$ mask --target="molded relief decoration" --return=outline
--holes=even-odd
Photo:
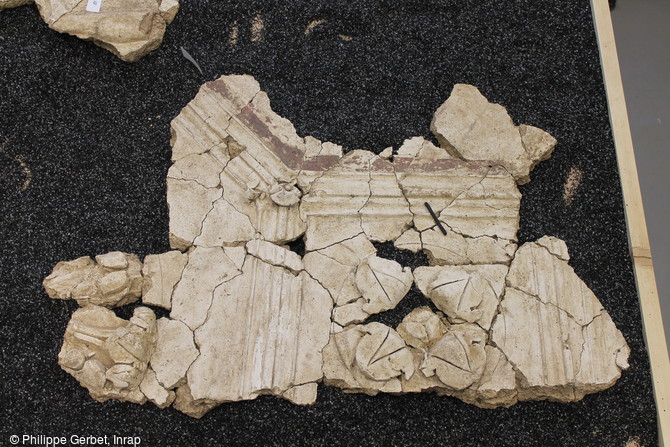
[[[629,347],[603,306],[568,264],[568,249],[563,241],[549,236],[519,246],[517,236],[521,195],[516,185],[529,181],[533,166],[551,155],[557,140],[536,127],[514,124],[503,106],[489,103],[474,86],[456,85],[449,99],[436,111],[431,127],[441,147],[420,137],[408,138],[400,148],[376,154],[361,149],[344,153],[340,145],[299,136],[292,124],[272,111],[269,98],[252,76],[231,75],[207,83],[172,122],[172,163],[167,180],[170,252],[147,256],[142,263],[133,255],[117,252],[58,263],[43,285],[51,298],[76,299],[80,306],[69,323],[58,362],[98,400],[115,399],[173,407],[195,418],[221,404],[270,394],[304,406],[317,401],[317,383],[340,387],[346,392],[366,394],[432,392],[486,408],[509,406],[519,401],[549,399],[568,403],[612,386],[628,366]],[[414,285],[430,300],[431,306],[413,309],[395,328],[367,320],[373,315],[394,309]],[[392,242],[397,248],[426,253],[429,265],[413,269],[379,256],[373,242]],[[169,316],[158,320],[147,307],[138,307],[129,322],[115,316],[109,309],[138,301],[169,310]],[[302,237],[304,257],[289,249],[287,244]]]

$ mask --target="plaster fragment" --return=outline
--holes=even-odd
[[[50,275],[44,279],[43,285],[47,293],[51,298],[68,300],[73,299],[77,301],[80,306],[91,305],[110,307],[119,307],[137,301],[141,293],[143,281],[141,272],[142,265],[137,256],[120,252],[112,252],[107,254],[96,256],[96,262],[89,257],[83,257],[70,261],[62,261],[57,264]]]
[[[317,382],[322,378],[321,351],[327,342],[330,330],[331,298],[325,289],[304,272],[295,275],[285,268],[268,263],[249,254],[244,263],[242,274],[223,284],[215,290],[208,320],[194,333],[201,354],[189,369],[187,379],[192,398],[197,401],[219,402],[255,399],[260,394],[272,394],[305,403],[311,403],[312,399],[306,396],[311,387],[289,391],[295,387]]]
[[[126,62],[134,62],[155,49],[162,43],[167,24],[171,23],[179,8],[178,0],[106,0],[98,12],[92,13],[87,10],[87,1],[76,2],[64,0],[35,0],[43,20],[55,31],[71,34],[86,40],[90,40],[97,45],[108,50]]]
[[[34,0],[0,0],[0,10],[12,8],[24,5],[33,3]]]
[[[508,266],[494,265],[479,265],[475,266],[462,265],[458,266],[420,267],[414,271],[415,280],[422,293],[431,299],[438,309],[444,312],[451,323],[476,323],[484,329],[488,330],[496,312],[505,286],[505,280],[508,270]]]
[[[170,310],[172,306],[172,297],[175,286],[181,278],[185,266],[188,260],[188,255],[175,250],[157,255],[149,255],[145,257],[142,272],[144,279],[142,290],[142,301],[144,304],[155,305]]]
[[[621,370],[628,368],[629,347],[597,298],[577,276],[567,262],[567,250],[564,243],[558,239],[546,237],[536,243],[526,243],[518,250],[506,280],[507,285],[498,315],[492,327],[491,336],[493,342],[515,366],[518,376],[519,400],[550,399],[566,402],[580,400],[584,395],[608,388],[621,376]]]
[[[175,393],[166,389],[160,385],[156,378],[155,372],[150,368],[148,368],[142,381],[140,384],[140,390],[150,401],[160,408],[165,408],[171,405],[175,398]]]
[[[130,321],[119,318],[110,310],[93,304],[76,310],[67,326],[62,347],[58,356],[59,365],[79,381],[82,386],[86,387],[93,398],[101,402],[111,399],[141,403],[147,400],[139,388],[147,370],[149,359],[153,353],[156,341],[156,317],[150,309],[143,307],[136,308]]]
[[[488,160],[494,164],[499,164],[505,167],[520,185],[530,180],[529,172],[540,161],[549,156],[556,141],[545,132],[531,126],[525,126],[520,129],[515,126],[504,107],[489,102],[474,86],[463,84],[455,84],[450,96],[435,113],[431,127],[441,146],[454,156],[466,160]]]
[[[545,131],[536,127],[523,124],[518,126],[524,148],[531,162],[529,170],[532,170],[539,162],[547,160],[551,155],[556,145],[557,141],[555,138]]]
[[[434,374],[448,387],[457,390],[465,389],[476,381],[482,376],[486,362],[486,355],[484,349],[487,334],[479,326],[472,324],[451,325],[446,334],[430,348],[424,361],[421,366],[421,370],[428,378]]]
[[[263,261],[273,265],[283,267],[295,274],[300,273],[303,269],[303,262],[299,255],[287,249],[262,240],[254,240],[248,242],[246,245],[246,250],[248,254],[256,257]]]
[[[184,381],[188,369],[198,356],[199,352],[194,342],[193,332],[181,321],[162,318],[157,321],[157,339],[156,348],[150,359],[151,367],[155,374],[156,379],[163,388],[171,390]]]
[[[415,309],[404,318],[397,328],[399,334],[408,345],[415,348],[424,350],[430,347],[446,333],[448,326],[438,315],[434,313],[427,307],[421,307]]]
[[[207,319],[208,311],[211,305],[214,291],[222,284],[231,280],[240,273],[236,265],[226,255],[222,248],[211,248],[197,247],[188,254],[188,262],[185,267],[181,278],[173,291],[171,318],[181,321],[194,330],[202,325]]]
[[[411,269],[407,267],[403,268],[400,264],[394,261],[373,256],[368,258],[357,267],[356,274],[356,285],[365,301],[361,309],[369,315],[394,308],[410,289],[413,279]]]

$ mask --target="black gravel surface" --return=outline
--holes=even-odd
[[[0,322],[2,399],[0,445],[10,445],[10,435],[97,436],[116,436],[139,436],[144,446],[312,445],[427,446],[622,446],[635,437],[644,447],[658,444],[652,387],[626,233],[619,179],[590,7],[587,0],[316,1],[268,1],[182,0],[182,7],[159,49],[131,65],[90,43],[49,30],[33,5],[0,12]],[[380,396],[349,395],[322,385],[316,405],[302,408],[272,397],[220,406],[198,421],[173,410],[116,402],[98,403],[56,364],[63,332],[77,303],[49,300],[40,284],[57,261],[118,250],[145,255],[169,250],[165,176],[170,163],[169,124],[204,82],[232,72],[253,74],[270,96],[274,110],[291,120],[300,134],[377,152],[418,134],[429,138],[429,120],[457,82],[475,84],[489,100],[506,106],[515,122],[536,125],[559,139],[553,157],[533,170],[531,182],[522,187],[521,243],[551,234],[567,241],[575,271],[598,296],[629,343],[631,367],[612,388],[576,403],[526,402],[507,409],[483,410],[452,398],[430,395]],[[395,325],[411,308],[428,303],[415,290],[394,310],[374,319]],[[425,258],[380,244],[380,253],[414,267],[425,262]],[[583,174],[570,205],[563,200],[564,183],[573,168]],[[262,17],[264,32],[260,40],[251,41],[250,25],[256,16]],[[203,76],[180,53],[182,46],[200,63]],[[237,45],[228,41],[234,22],[240,29]],[[308,22],[327,20],[305,35]]]

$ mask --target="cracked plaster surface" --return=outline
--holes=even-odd
[[[436,113],[432,126],[441,148],[420,137],[408,138],[396,152],[387,147],[379,156],[364,150],[345,152],[336,144],[298,136],[292,124],[272,111],[268,96],[251,76],[232,75],[204,84],[195,97],[172,122],[172,166],[168,173],[169,239],[174,251],[146,257],[143,265],[132,255],[117,253],[58,264],[43,284],[52,298],[75,298],[83,307],[74,314],[66,332],[60,364],[99,400],[110,398],[173,407],[195,418],[221,404],[270,394],[303,406],[316,402],[318,382],[365,394],[433,392],[486,408],[512,405],[520,400],[547,399],[573,401],[611,386],[627,366],[628,346],[599,301],[568,265],[568,246],[557,238],[545,237],[517,248],[520,200],[517,184],[527,181],[530,170],[553,151],[554,138],[533,126],[515,126],[502,106],[489,103],[473,86],[458,85]],[[426,307],[413,309],[396,328],[365,321],[372,315],[395,308],[414,283],[439,311]],[[412,269],[378,255],[373,242],[390,242],[399,248],[428,254],[429,266]],[[170,309],[170,317],[157,320],[147,307],[129,321],[110,316],[106,308],[134,301],[142,294],[143,303]],[[116,356],[117,339],[132,340],[133,361]],[[305,243],[304,257],[289,249],[286,244],[301,237]],[[112,293],[100,292],[108,282],[116,284]],[[124,381],[111,372],[123,365]]]

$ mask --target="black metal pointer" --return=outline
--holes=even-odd
[[[447,231],[439,220],[437,216],[427,201],[424,204],[427,209],[439,228],[443,234],[443,235],[447,235]]]

